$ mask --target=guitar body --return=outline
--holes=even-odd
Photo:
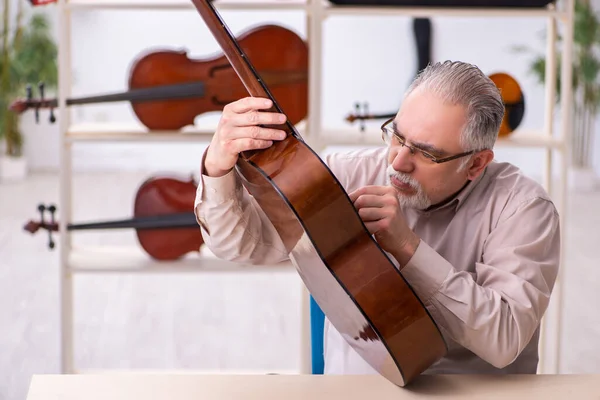
[[[129,79],[129,89],[137,89],[200,82],[204,84],[202,92],[188,98],[137,102],[131,104],[134,112],[141,123],[152,130],[177,130],[194,123],[195,118],[202,113],[222,111],[223,107],[227,104],[247,96],[247,90],[223,53],[212,57],[190,59],[185,51],[163,50],[145,54],[135,61],[131,69]],[[238,37],[238,42],[270,87],[293,124],[297,124],[306,117],[308,106],[308,45],[295,33],[279,25],[262,25],[246,32]]]
[[[447,350],[441,333],[424,306],[395,266],[370,235],[344,189],[329,169],[309,147],[295,136],[289,135],[286,139],[258,152],[243,153],[235,168],[246,188],[253,196],[279,233],[299,274],[310,292],[333,325],[353,348],[378,372],[399,386],[405,385],[442,357]]]

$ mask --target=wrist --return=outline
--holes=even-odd
[[[211,177],[220,177],[225,175],[231,171],[231,168],[227,170],[225,170],[221,168],[217,165],[211,161],[210,157],[207,156],[205,160],[204,159],[204,164],[202,170],[203,170],[203,174],[208,176]]]
[[[406,239],[399,247],[397,251],[394,256],[400,265],[400,269],[406,266],[415,253],[419,245],[421,239],[416,234],[412,233]]]

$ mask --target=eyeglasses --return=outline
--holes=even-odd
[[[403,147],[407,147],[413,156],[422,161],[435,163],[439,164],[463,157],[474,153],[476,151],[473,150],[447,157],[440,158],[433,155],[426,151],[407,144],[406,139],[399,135],[390,125],[393,121],[395,117],[393,117],[381,124],[382,138],[385,143],[389,145],[399,145]]]

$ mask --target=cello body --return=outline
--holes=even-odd
[[[149,131],[176,131],[187,126],[193,126],[196,117],[205,113],[222,111],[223,106],[247,95],[245,88],[225,56],[221,53],[208,57],[191,59],[185,50],[154,49],[137,57],[130,68],[127,91],[66,99],[66,106],[126,101],[130,103],[136,117]],[[244,51],[260,69],[263,77],[277,95],[291,122],[296,125],[306,117],[308,109],[308,46],[296,33],[282,26],[268,24],[254,27],[240,35],[239,42]],[[50,108],[50,122],[55,123],[54,108],[58,107],[58,99],[44,99],[42,86],[40,99],[33,99],[29,88],[27,98],[14,101],[10,106],[11,111],[22,113],[29,109]]]
[[[447,353],[447,347],[442,335],[428,311],[393,263],[369,233],[341,184],[321,159],[303,140],[290,121],[277,127],[287,133],[286,138],[265,149],[243,152],[238,159],[235,169],[247,191],[251,194],[279,234],[293,263],[307,288],[327,317],[354,350],[379,373],[396,385],[405,386]],[[192,0],[197,9],[251,95],[270,98],[273,102],[272,112],[284,112],[253,66],[237,45],[233,36],[210,3],[205,0]]]
[[[204,86],[202,95],[188,98],[137,102],[131,102],[132,109],[141,123],[154,130],[176,130],[188,125],[192,125],[198,114],[222,110],[225,105],[246,96],[247,91],[224,54],[213,57],[190,59],[185,51],[159,50],[144,55],[134,62],[128,80],[128,85],[131,90],[197,82],[202,82]],[[280,101],[293,123],[297,123],[306,117],[308,105],[308,48],[306,43],[292,31],[277,25],[262,25],[244,32],[239,38],[239,44],[272,87],[274,93]],[[264,51],[267,46],[271,51]]]
[[[146,253],[156,260],[176,260],[188,253],[199,251],[203,241],[199,227],[196,221],[193,209],[197,187],[193,179],[186,180],[169,177],[152,177],[143,182],[136,194],[134,205],[134,214],[135,218],[154,217],[163,217],[189,215],[189,224],[183,227],[173,224],[172,228],[167,225],[153,229],[136,229],[136,234],[140,245]]]
[[[193,208],[197,189],[197,185],[193,178],[185,179],[167,176],[147,178],[139,188],[135,197],[133,218],[116,220],[66,224],[67,231],[89,230],[135,229],[139,244],[148,255],[158,261],[176,260],[191,252],[199,252],[204,243]],[[48,231],[49,237],[48,247],[54,250],[55,244],[51,233],[60,231],[59,224],[53,216],[57,209],[54,205],[46,206],[41,204],[37,207],[41,214],[40,221],[29,220],[24,226],[24,230],[32,234],[42,229]],[[50,221],[45,221],[44,214],[47,210],[50,214]]]

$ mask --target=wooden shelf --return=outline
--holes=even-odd
[[[363,133],[357,129],[349,129],[326,129],[321,132],[321,136],[317,141],[321,147],[330,146],[376,146],[383,145],[379,129],[366,129]],[[563,149],[564,143],[558,139],[545,134],[541,131],[533,130],[523,130],[521,131],[515,131],[511,136],[504,138],[499,138],[496,142],[496,148],[501,147],[518,147]]]
[[[401,6],[359,6],[334,4],[323,0],[322,5],[324,16],[337,15],[401,15],[411,17],[434,17],[438,16],[459,17],[551,17],[563,19],[567,17],[566,13],[556,10],[552,7],[526,8],[496,8],[474,7],[423,7]],[[177,0],[66,0],[67,7],[71,9],[109,9],[186,10],[195,8],[191,1]],[[308,11],[312,8],[306,0],[215,0],[214,5],[221,10],[301,10]]]
[[[202,130],[198,128],[194,127],[185,128],[179,131],[151,131],[144,127],[138,124],[89,123],[85,124],[73,124],[67,131],[66,139],[68,142],[113,141],[119,142],[136,141],[160,142],[165,141],[210,141],[214,133],[214,129],[208,129]]]
[[[129,124],[111,123],[87,123],[83,124],[75,124],[67,129],[66,140],[71,143],[76,142],[186,142],[210,142],[217,127],[208,127],[201,129],[198,127],[187,127],[177,131],[152,131],[141,125],[133,123]],[[306,126],[303,120],[295,127],[302,136]]]
[[[285,271],[295,272],[295,267],[289,262],[273,265],[252,265],[232,262],[219,259],[212,254],[204,247],[200,253],[191,253],[176,261],[160,261],[152,259],[141,247],[133,246],[73,246],[68,263],[72,272],[77,273],[208,273],[247,273]]]
[[[419,7],[397,6],[358,6],[326,4],[324,10],[326,16],[333,15],[358,15],[362,16],[371,15],[400,15],[410,17],[506,17],[514,18],[515,17],[522,17],[526,18],[535,17],[552,17],[562,19],[566,18],[567,14],[552,7],[536,8],[494,8],[472,7]]]
[[[158,10],[187,10],[195,9],[194,4],[190,1],[176,0],[67,0],[67,7],[71,9],[129,9]],[[249,0],[215,0],[214,3],[217,9],[224,10],[307,10],[307,2],[298,0],[267,0],[263,1]]]

